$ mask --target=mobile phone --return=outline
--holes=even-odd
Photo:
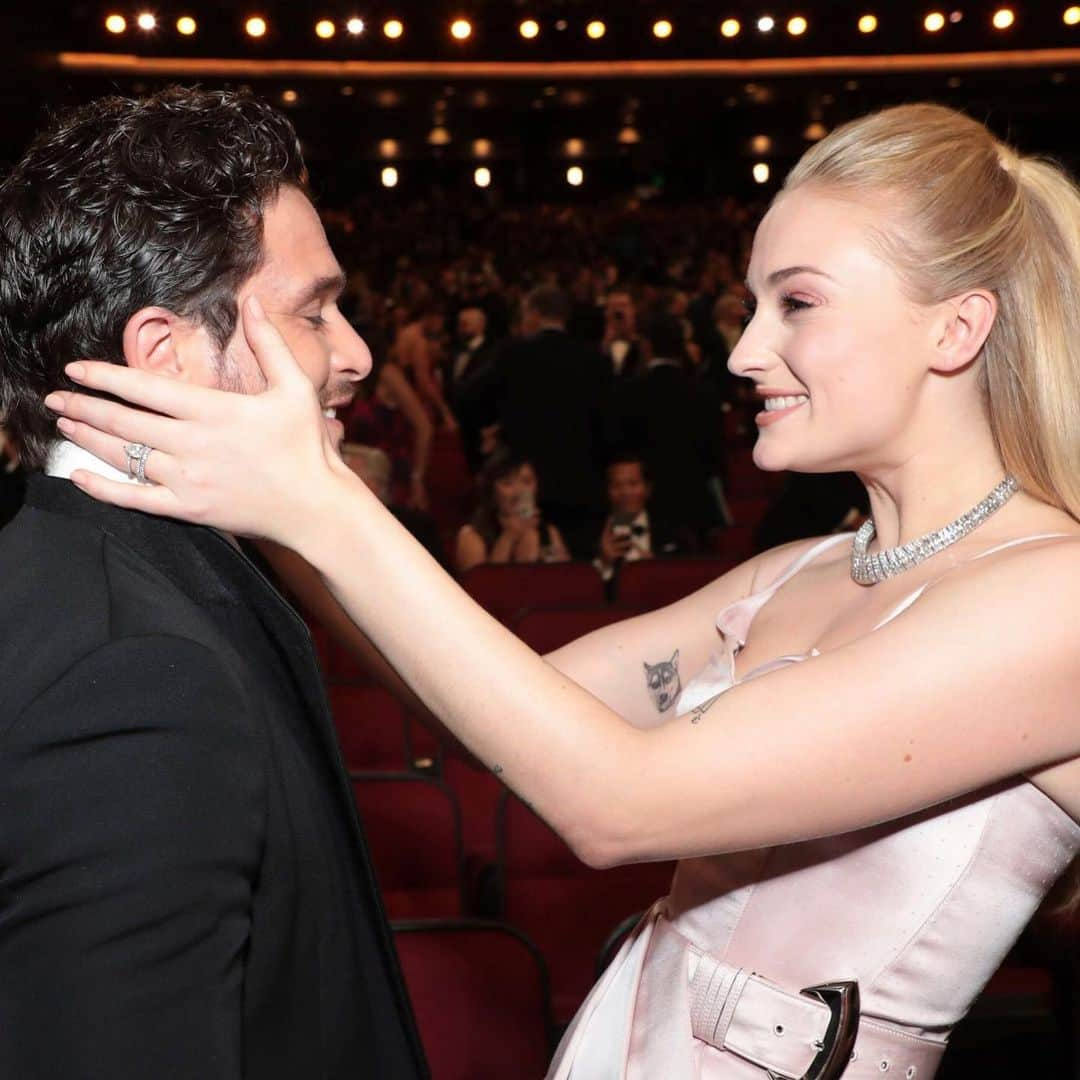
[[[517,512],[520,517],[524,518],[528,518],[533,516],[536,510],[536,505],[534,496],[532,492],[527,491],[522,493],[518,496],[517,503]]]
[[[631,527],[636,515],[628,512],[618,512],[612,515],[611,531],[613,536],[619,539],[628,539],[632,536],[632,531]]]

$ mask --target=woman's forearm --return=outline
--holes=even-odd
[[[588,863],[604,864],[622,845],[631,818],[620,779],[646,769],[641,735],[594,698],[543,661],[487,613],[477,606],[356,479],[339,473],[336,483],[350,488],[334,496],[334,527],[304,529],[297,550],[320,571],[342,606],[428,706],[473,753],[537,810]]]

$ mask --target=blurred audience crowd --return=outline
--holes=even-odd
[[[732,490],[732,468],[748,465],[756,411],[749,382],[731,377],[726,364],[747,316],[745,277],[753,228],[764,207],[728,198],[682,204],[632,195],[593,205],[503,205],[434,193],[428,199],[399,204],[360,197],[346,207],[321,207],[329,238],[348,276],[340,307],[370,347],[375,367],[345,416],[348,461],[431,552],[460,574],[480,563],[591,560],[608,580],[622,562],[665,555],[709,553],[732,523],[757,530],[758,547],[851,524],[863,509],[861,488],[851,477],[791,478],[782,492],[774,477],[762,491]],[[17,507],[23,490],[16,449],[0,437],[0,525]],[[452,484],[439,456],[460,456],[471,495],[450,506],[438,484]]]

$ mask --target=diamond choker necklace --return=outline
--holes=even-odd
[[[871,554],[866,549],[876,533],[873,519],[868,519],[858,530],[853,541],[851,557],[851,574],[854,581],[862,585],[872,585],[909,569],[966,536],[1004,505],[1019,488],[1019,483],[1009,474],[981,502],[949,524],[902,545]]]

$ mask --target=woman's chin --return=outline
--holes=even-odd
[[[330,440],[336,451],[340,451],[340,447],[344,440],[345,432],[344,425],[338,419],[323,418]]]

